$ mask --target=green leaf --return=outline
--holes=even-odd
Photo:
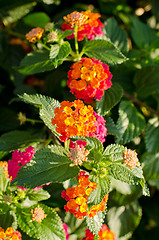
[[[7,156],[8,152],[2,151],[0,151],[0,159],[2,159],[6,154]]]
[[[92,40],[87,42],[86,42],[83,48],[82,52],[86,54],[89,58],[95,58],[102,61],[104,63],[106,63],[110,65],[120,64],[126,61],[127,59],[120,51],[120,50],[115,47],[112,43],[106,40]]]
[[[11,131],[2,135],[1,134],[0,141],[0,151],[9,151],[14,150],[21,147],[28,147],[26,146],[30,145],[35,142],[42,141],[35,135],[34,135],[27,131],[15,130],[13,131]]]
[[[18,224],[21,229],[28,235],[31,237],[33,237],[42,240],[65,240],[65,235],[61,220],[55,211],[51,208],[45,205],[41,204],[37,204],[37,205],[32,206],[32,208],[24,208],[22,209],[18,208],[17,211]],[[31,209],[33,209],[36,207],[42,207],[44,211],[47,216],[40,222],[32,221]]]
[[[103,156],[107,158],[108,160],[108,158],[113,162],[117,161],[121,161],[123,160],[124,162],[123,155],[123,154],[126,148],[124,146],[116,144],[111,144],[109,145],[108,145],[103,153]]]
[[[55,45],[51,45],[51,48],[49,56],[51,60],[56,58],[59,52],[60,47],[59,44],[53,44]]]
[[[117,128],[120,129],[120,137],[118,137],[116,142],[124,144],[129,142],[136,137],[139,136],[144,129],[145,125],[145,120],[142,114],[139,113],[139,112],[131,101],[123,101],[120,103],[119,110],[119,117],[117,123]]]
[[[110,189],[110,185],[111,185],[110,179],[106,176],[103,176],[103,177],[92,174],[90,174],[89,178],[91,182],[93,182],[97,183],[97,188],[93,190],[88,199],[88,204],[98,205],[103,199],[105,195],[109,193]]]
[[[155,29],[150,28],[148,25],[143,23],[133,16],[130,17],[133,25],[131,29],[131,34],[133,39],[135,43],[138,47],[143,49],[151,45],[153,41],[157,40],[158,38],[154,30]]]
[[[103,152],[103,145],[100,140],[96,139],[98,138],[90,137],[86,137],[76,136],[70,139],[73,141],[81,140],[84,141],[88,144],[86,144],[86,148],[90,151],[94,150],[101,153]]]
[[[103,226],[105,214],[106,213],[102,213],[101,211],[99,212],[94,216],[96,217],[86,217],[86,222],[89,229],[93,234],[98,236],[98,232],[100,231],[102,224]]]
[[[32,3],[23,4],[22,6],[16,7],[7,11],[8,12],[2,12],[2,16],[4,13],[3,22],[6,25],[13,23],[17,21],[29,13],[33,8],[36,4],[36,2],[32,2]]]
[[[54,145],[52,146],[44,147],[44,148],[36,152],[36,153],[30,162],[21,168],[13,182],[17,181],[17,185],[20,186],[29,186],[32,188],[40,186],[49,182],[62,182],[70,178],[72,178],[78,175],[79,170],[80,169],[76,166],[69,167],[72,162],[67,156],[67,152],[66,151],[62,146]]]
[[[1,203],[0,204],[0,215],[3,214],[7,213],[10,209],[8,204],[7,204],[3,202]]]
[[[152,96],[152,94],[157,92],[159,88],[159,67],[157,66],[147,66],[137,71],[134,77],[134,82],[136,86],[138,96],[143,99],[147,98],[148,96]]]
[[[150,180],[159,180],[159,154],[145,153],[144,153],[141,159],[142,163],[143,170],[145,178],[147,181]]]
[[[61,1],[59,0],[40,0],[44,3],[50,5],[50,4],[54,4],[59,5]]]
[[[106,121],[107,135],[113,135],[117,137],[120,137],[120,131],[116,125],[111,117],[106,116],[105,119]]]
[[[21,62],[19,67],[16,68],[20,73],[28,75],[43,72],[53,70],[55,67],[54,63],[49,59],[49,51],[43,50],[38,50],[27,54]]]
[[[60,46],[57,56],[54,58],[53,59],[52,55],[50,55],[51,59],[50,57],[51,62],[53,62],[56,69],[59,65],[61,65],[65,59],[70,54],[71,50],[71,46],[69,42],[68,41],[64,41],[66,42],[63,42]]]
[[[31,201],[39,201],[37,202],[45,200],[49,198],[50,198],[50,194],[45,190],[41,188],[42,189],[35,190],[37,191],[31,190],[32,191],[27,194],[27,195]]]
[[[110,88],[105,91],[104,90],[104,94],[101,100],[102,101],[97,101],[96,108],[97,106],[97,113],[104,116],[105,115],[120,101],[123,95],[123,90],[121,86],[117,83],[115,83],[110,87],[112,88]]]
[[[155,0],[150,0],[151,6],[152,6],[152,10],[151,10],[153,14],[154,16],[155,14],[155,16],[159,21],[159,13],[158,15],[159,9],[159,2]]]
[[[51,122],[51,120],[54,116],[54,110],[56,107],[60,107],[60,103],[56,100],[50,97],[45,96],[40,94],[33,95],[29,95],[25,93],[24,95],[18,97],[24,101],[24,102],[33,104],[38,105],[39,105],[40,109],[40,117],[48,128],[57,136],[59,136],[60,135],[56,132],[55,127]]]
[[[3,229],[7,229],[9,227],[13,227],[11,228],[17,229],[17,219],[16,215],[14,211],[8,211],[8,212],[4,214],[0,214],[0,225]]]
[[[73,30],[68,29],[70,30],[65,30],[62,34],[62,36],[60,38],[64,39],[65,37],[70,36],[73,32]]]
[[[115,234],[115,238],[121,240],[125,240],[129,239],[132,235],[133,232],[136,228],[140,222],[142,215],[142,210],[137,201],[135,201],[129,205],[118,207],[114,207],[109,210],[107,215],[108,225],[111,231],[113,231]]]
[[[0,167],[0,192],[3,192],[4,191],[5,193],[7,185],[8,181],[8,180],[5,176],[4,172],[1,166]]]
[[[9,9],[14,8],[18,6],[20,6],[24,4],[24,0],[13,0],[15,1],[11,0],[5,0],[7,1],[0,0],[0,4],[1,8]],[[26,0],[25,3],[35,2],[35,0]]]
[[[124,29],[123,29],[119,26],[118,25],[117,21],[112,17],[110,18],[106,21],[104,22],[106,33],[106,35],[105,33],[107,39],[111,41],[111,42],[115,44],[114,45],[120,49],[120,51],[127,52],[128,50],[128,44],[127,35]]]
[[[46,13],[42,12],[37,12],[35,13],[31,13],[25,17],[24,16],[23,21],[24,23],[33,27],[39,27],[44,28],[47,23],[50,22],[50,18],[49,17]]]
[[[83,239],[85,237],[86,221],[85,223],[84,219],[79,219],[74,216],[74,215],[69,212],[67,212],[65,218],[64,217],[64,222],[66,223],[69,228],[69,233],[70,237],[69,235],[70,240]]]
[[[131,184],[135,184],[137,185],[141,180],[141,179],[138,174],[137,175],[138,171],[139,170],[133,170],[131,169],[127,166],[116,163],[112,163],[114,164],[110,164],[107,168],[109,176],[110,175],[117,180],[119,180],[123,182]],[[135,172],[136,171],[137,171],[137,173]]]
[[[150,180],[148,181],[149,185],[154,187],[155,186],[158,191],[159,189],[159,180]]]
[[[155,144],[158,142],[159,136],[159,120],[157,117],[155,118],[150,119],[147,125],[145,132],[145,139],[146,147],[147,151],[154,154],[159,153],[159,144]]]

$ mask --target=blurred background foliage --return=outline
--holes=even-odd
[[[105,26],[105,38],[114,43],[129,60],[121,64],[110,66],[113,77],[112,82],[120,84],[124,91],[122,100],[126,100],[115,106],[106,118],[107,122],[108,134],[105,146],[115,142],[125,144],[130,148],[136,150],[143,166],[144,174],[149,186],[151,195],[150,197],[141,197],[141,188],[114,182],[114,188],[110,194],[108,212],[106,219],[108,225],[115,233],[117,239],[121,240],[128,239],[139,240],[157,239],[159,235],[159,118],[159,4],[158,0],[136,0],[132,1],[128,0],[85,0],[81,1],[49,0],[0,0],[0,103],[0,131],[1,135],[0,140],[0,156],[1,160],[8,160],[11,156],[11,151],[17,148],[23,149],[30,144],[35,145],[45,144],[51,134],[42,123],[39,118],[37,109],[20,101],[16,94],[29,93],[27,94],[40,93],[52,97],[60,101],[73,99],[66,85],[67,79],[67,73],[71,63],[65,62],[55,70],[33,74],[22,74],[17,71],[17,68],[26,54],[40,47],[28,43],[25,39],[25,34],[30,31],[33,27],[40,27],[44,28],[48,22],[54,22],[59,29],[63,21],[63,16],[75,10],[80,11],[90,9],[101,14],[101,19]],[[63,188],[61,184],[53,184],[46,187],[52,197],[48,200],[43,202],[49,206],[61,208],[64,204],[62,198],[59,202],[60,193]],[[143,126],[139,126],[143,130],[139,136],[135,133],[130,136],[129,132],[131,127],[133,127],[130,123],[126,126],[126,119],[123,119],[123,111],[130,116],[132,123],[137,124],[137,120],[133,118],[134,110],[144,119]],[[72,240],[82,237],[83,227],[83,223],[68,216],[65,220],[69,226]],[[51,190],[56,188],[56,192]]]

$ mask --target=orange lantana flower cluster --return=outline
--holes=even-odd
[[[83,102],[79,100],[75,100],[74,102],[65,101],[61,102],[61,106],[56,108],[54,111],[55,115],[52,119],[52,124],[55,125],[56,123],[56,131],[61,134],[60,139],[62,141],[67,141],[69,137],[76,136],[88,136],[94,137],[95,135],[96,128],[95,123],[96,125],[96,119],[94,115],[93,114],[93,107],[89,105],[85,106]]]
[[[79,12],[75,11],[73,12],[64,17],[65,22],[63,23],[61,27],[65,30],[64,31],[69,29],[74,30],[75,25],[76,26],[78,27],[77,32],[77,37],[78,41],[84,40],[85,36],[89,39],[93,40],[94,39],[96,35],[104,35],[104,34],[101,28],[105,26],[104,25],[98,18],[102,16],[98,13],[93,13],[89,10],[86,11]],[[75,34],[74,32],[69,36],[66,37],[69,39],[70,39],[74,38]]]
[[[0,165],[2,168],[4,172],[6,178],[10,177],[9,176],[8,173],[8,162],[6,161],[0,161]]]
[[[21,237],[21,233],[19,231],[15,231],[12,227],[8,227],[5,232],[4,230],[1,226],[0,228],[0,240],[19,240],[23,239]]]
[[[37,41],[38,40],[40,40],[44,32],[44,29],[43,29],[39,27],[35,28],[33,28],[30,32],[26,34],[26,38],[28,41],[33,43]]]
[[[87,58],[83,58],[78,62],[74,63],[68,73],[68,79],[67,84],[73,94],[75,94],[75,97],[79,99],[83,99],[86,103],[92,102],[93,99],[101,100],[101,99],[104,94],[104,90],[106,90],[111,87],[112,83],[111,81],[112,75],[109,70],[109,66],[96,59]]]
[[[139,165],[139,160],[138,160],[136,151],[134,151],[130,149],[126,149],[124,153],[123,152],[123,156],[124,160],[125,158],[124,163],[130,167],[131,168],[135,167]]]
[[[81,219],[86,216],[90,217],[94,217],[99,211],[102,211],[102,213],[105,209],[105,203],[106,203],[108,199],[108,195],[105,195],[104,199],[102,200],[100,204],[92,206],[89,210],[88,203],[87,205],[88,198],[92,191],[97,188],[97,184],[94,182],[90,182],[89,179],[89,175],[86,174],[85,171],[81,171],[78,177],[78,182],[79,184],[75,187],[71,187],[63,191],[61,195],[67,201],[68,201],[64,208],[66,211],[70,211],[73,215],[79,219]]]

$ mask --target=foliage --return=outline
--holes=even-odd
[[[158,209],[159,189],[159,69],[159,34],[158,30],[159,12],[159,6],[156,0],[138,2],[98,0],[93,2],[94,6],[87,3],[83,4],[72,1],[66,4],[57,0],[10,0],[0,1],[0,66],[1,74],[0,93],[1,99],[0,142],[0,227],[6,229],[12,227],[22,232],[22,239],[80,240],[84,239],[87,227],[95,235],[94,240],[99,239],[98,234],[104,222],[114,232],[116,240],[142,239],[157,238],[159,231],[159,219],[156,213]],[[83,188],[88,193],[85,199],[89,214],[85,214],[84,205],[79,204],[79,212],[83,210],[82,217],[70,213],[74,208],[69,208],[67,202],[71,199],[78,202],[81,195],[72,196],[68,199],[67,191],[76,188],[80,177],[85,173],[89,176],[89,183]],[[23,155],[28,146],[34,147],[35,154],[30,161],[24,164],[20,161],[16,177],[12,180],[2,165],[10,162],[16,150]],[[73,94],[75,88],[85,105],[85,109],[79,109],[78,125],[76,125],[77,117],[74,107],[69,108],[69,104],[77,100]],[[89,112],[84,113],[87,107],[93,111],[92,118],[93,129],[91,133],[84,134],[83,122]],[[70,20],[72,11],[78,11],[86,14],[86,19],[78,22],[77,12],[75,23]],[[40,222],[34,220],[32,213],[35,208],[43,209],[44,215]],[[93,207],[98,208],[102,202],[104,207],[95,214],[91,212]],[[88,9],[92,9],[91,14],[98,13],[94,18],[99,20],[90,24],[92,20]],[[81,135],[77,136],[75,126],[81,127]],[[88,59],[87,65],[81,67],[83,59]],[[68,138],[64,138],[68,130],[73,134]],[[72,64],[76,64],[77,70],[73,71]],[[70,87],[67,80],[71,77],[72,83]],[[104,134],[105,141],[100,139],[100,134]],[[102,67],[107,75],[101,75]],[[84,97],[85,93],[90,94],[90,98]],[[58,120],[58,124],[54,122],[55,115]],[[98,87],[96,94],[92,91]],[[81,106],[78,100],[75,104]],[[33,36],[33,29],[37,33]],[[97,23],[99,28],[94,28]],[[61,112],[63,104],[66,104]],[[89,126],[88,121],[85,125]]]

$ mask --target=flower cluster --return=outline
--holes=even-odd
[[[101,229],[98,234],[99,238],[99,240],[115,240],[115,236],[113,232],[109,230],[109,229],[106,224],[103,224],[101,228]],[[86,229],[86,237],[82,240],[94,240],[94,236],[96,236],[92,234],[89,229]]]
[[[20,237],[22,237],[20,232],[19,231],[15,231],[12,227],[8,227],[5,232],[4,229],[0,227],[0,239],[3,240],[10,240],[8,239],[15,240],[19,240],[23,239]]]
[[[96,120],[93,114],[93,110],[92,106],[85,106],[82,101],[78,100],[76,100],[73,102],[65,101],[61,102],[61,106],[56,108],[54,112],[55,114],[54,118],[52,118],[52,124],[55,125],[56,123],[56,131],[61,134],[60,139],[62,141],[67,141],[69,137],[76,136],[95,136],[96,127],[95,124]]]
[[[94,205],[89,209],[87,202],[89,196],[93,190],[97,188],[97,184],[94,182],[90,182],[89,179],[89,175],[86,174],[85,171],[81,171],[78,177],[78,182],[79,184],[75,187],[71,187],[63,191],[61,195],[67,202],[67,203],[64,207],[64,208],[66,211],[70,211],[73,215],[79,219],[81,219],[86,216],[90,217],[94,217],[99,211],[102,211],[102,213],[105,209],[105,203],[106,203],[108,199],[108,195],[105,195],[104,199],[102,200],[100,204],[96,205]]]
[[[47,213],[46,215],[42,207],[35,207],[34,210],[32,209],[31,208],[32,220],[38,222],[42,222],[43,219],[47,217]]]
[[[30,32],[26,34],[26,38],[28,41],[33,43],[37,41],[38,40],[40,40],[44,32],[44,29],[43,29],[39,27],[35,28],[33,28]]]
[[[136,151],[134,151],[130,149],[126,149],[124,153],[123,152],[123,156],[124,160],[125,158],[124,163],[130,167],[131,168],[132,168],[139,165],[139,160],[138,160]]]
[[[8,162],[6,161],[0,161],[0,165],[2,168],[4,172],[6,178],[8,178]]]
[[[70,153],[68,155],[69,158],[73,161],[74,165],[81,165],[82,163],[87,161],[88,160],[87,155],[90,153],[89,150],[85,149],[86,148],[82,145],[78,145],[78,144],[79,143],[75,144],[73,148],[70,149]]]
[[[30,161],[34,155],[35,154],[34,149],[32,146],[28,146],[30,147],[26,148],[24,152],[20,152],[19,150],[15,150],[12,154],[12,159],[8,161],[8,169],[9,177],[12,177],[12,181],[17,175],[17,173],[20,169],[20,168]]]
[[[86,58],[87,57],[80,59],[80,62],[77,62],[72,65],[71,68],[68,73],[68,78],[67,85],[70,89],[71,93],[75,94],[75,97],[79,99],[83,99],[84,101],[88,103],[92,102],[93,99],[101,100],[102,97],[104,93],[104,90],[106,90],[111,87],[112,83],[111,81],[112,75],[110,71],[109,70],[109,66],[96,59]]]
[[[89,10],[80,12],[75,11],[73,12],[64,17],[65,22],[61,26],[64,31],[69,29],[74,30],[75,26],[77,26],[77,39],[78,41],[82,41],[85,37],[86,35],[87,39],[93,40],[94,39],[96,35],[104,35],[103,30],[102,32],[102,27],[104,27],[104,24],[98,18],[102,16],[98,13],[93,13]],[[69,39],[70,39],[74,38],[75,34],[74,32],[69,36],[66,37]]]
[[[20,152],[19,150],[15,150],[12,154],[12,159],[8,161],[8,173],[11,180],[11,181],[16,177],[18,172],[22,166],[23,166],[31,160],[35,153],[34,148],[32,146],[28,146],[30,147],[26,148],[24,152]],[[37,189],[42,188],[42,186],[38,187],[37,187],[32,190],[39,190]],[[24,190],[26,190],[26,188],[20,187],[18,187]]]
[[[103,116],[99,116],[94,110],[93,115],[95,116],[96,120],[96,126],[95,137],[103,143],[105,142],[105,138],[107,135],[107,128],[105,126],[105,122],[107,121],[105,121]]]
[[[73,102],[65,101],[61,102],[61,106],[56,108],[54,111],[55,116],[52,119],[52,124],[57,126],[56,127],[56,131],[61,135],[60,138],[61,141],[65,141],[69,139],[70,137],[75,136],[95,137],[104,142],[104,138],[106,135],[105,121],[103,117],[98,116],[93,110],[93,107],[89,105],[85,106],[83,102],[80,100],[76,100]]]

